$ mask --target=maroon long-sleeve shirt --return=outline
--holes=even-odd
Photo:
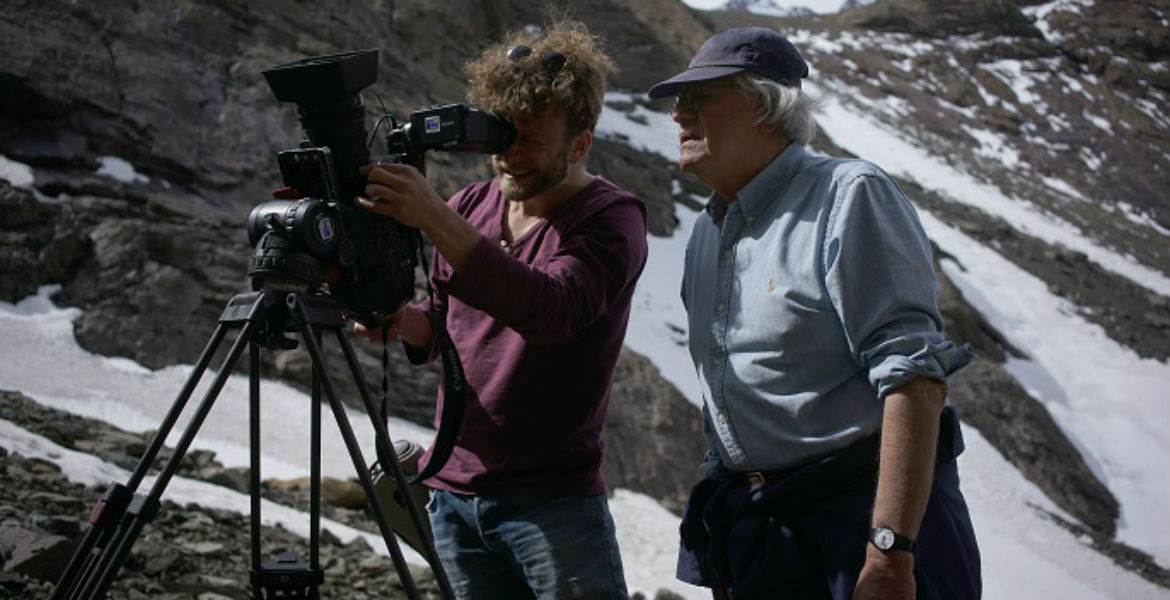
[[[481,495],[579,495],[603,493],[606,488],[601,472],[603,446],[600,435],[608,405],[613,372],[626,330],[634,287],[647,259],[646,211],[642,201],[600,176],[508,245],[501,234],[507,206],[495,180],[473,184],[452,196],[448,203],[483,234],[463,272],[458,273],[436,252],[431,276],[435,294],[421,308],[445,313],[448,330],[462,360],[469,389],[460,434],[449,462],[427,485],[454,492]],[[438,352],[423,353],[406,346],[413,362],[432,361]],[[444,393],[439,389],[437,415],[441,414]]]

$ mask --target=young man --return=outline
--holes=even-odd
[[[883,171],[868,162],[815,157],[803,149],[815,133],[815,122],[800,83],[809,70],[792,43],[767,28],[738,28],[713,36],[698,51],[686,70],[650,89],[651,98],[678,96],[673,118],[679,124],[680,164],[715,190],[705,213],[697,220],[688,245],[682,293],[689,320],[689,346],[701,383],[709,449],[707,475],[692,491],[681,529],[679,579],[715,589],[715,598],[976,598],[980,595],[979,554],[953,460],[963,447],[956,417],[946,402],[945,378],[972,359],[968,348],[957,348],[944,338],[928,241],[910,203]]]
[[[366,207],[423,230],[436,247],[432,281],[436,294],[419,305],[407,306],[387,320],[388,335],[402,339],[413,362],[433,360],[437,353],[428,312],[442,318],[464,363],[469,390],[458,442],[447,464],[427,484],[433,488],[429,513],[440,557],[459,598],[626,598],[627,591],[601,474],[601,437],[613,372],[626,330],[635,283],[647,258],[645,206],[634,196],[584,168],[611,63],[582,25],[560,22],[539,37],[523,32],[489,48],[468,65],[471,103],[509,118],[518,128],[514,144],[491,160],[497,177],[465,187],[445,203],[413,167],[385,164],[369,169]]]

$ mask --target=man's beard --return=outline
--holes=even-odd
[[[505,198],[511,201],[525,201],[550,189],[564,180],[568,172],[567,148],[557,155],[548,167],[542,169],[538,168],[526,177],[532,179],[528,183],[521,185],[516,180],[506,177],[501,168],[501,163],[497,160],[492,161],[498,179],[501,192]]]

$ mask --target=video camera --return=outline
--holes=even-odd
[[[255,249],[248,266],[253,288],[327,289],[347,314],[364,323],[373,324],[379,316],[396,311],[414,296],[414,271],[421,242],[418,231],[383,215],[369,212],[356,205],[354,198],[363,193],[366,181],[357,169],[370,162],[364,107],[359,93],[377,79],[377,50],[372,49],[307,58],[268,69],[262,72],[277,101],[296,103],[299,121],[308,138],[299,148],[281,151],[277,156],[284,187],[273,192],[275,200],[256,205],[248,218],[247,233]],[[425,153],[429,150],[494,153],[504,152],[515,137],[515,128],[503,118],[463,104],[453,104],[414,112],[401,128],[388,114],[392,129],[386,137],[387,156],[378,161],[407,164],[425,172]]]

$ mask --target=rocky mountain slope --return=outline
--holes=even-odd
[[[372,118],[382,104],[401,117],[412,109],[463,98],[462,62],[503,31],[542,21],[539,9],[519,0],[501,2],[386,0],[344,3],[344,9],[279,0],[109,4],[16,0],[0,17],[0,155],[31,169],[0,166],[0,203],[0,300],[19,300],[47,282],[64,285],[56,301],[85,309],[74,328],[79,342],[93,352],[130,358],[150,368],[195,361],[230,296],[247,289],[246,212],[278,185],[274,151],[295,146],[301,135],[291,106],[277,104],[259,74],[263,68],[306,56],[368,47],[380,47],[379,80],[365,100]],[[820,89],[848,104],[908,133],[938,156],[1033,203],[1085,236],[1170,277],[1170,165],[1167,109],[1170,3],[1078,2],[891,0],[824,17],[778,18],[729,12],[699,13],[671,0],[581,0],[569,9],[605,38],[620,67],[611,87],[640,92],[686,63],[692,50],[715,29],[742,24],[770,25],[800,41]],[[1001,365],[1008,356],[1024,356],[971,307],[941,271],[943,312],[952,337],[974,344],[981,358],[952,382],[953,400],[965,418],[1115,557],[1166,586],[1167,575],[1143,555],[1112,545],[1118,511],[1116,501],[1047,413]],[[1120,343],[1153,360],[1170,359],[1170,299],[1004,217],[901,180],[912,200],[1042,279]],[[701,448],[697,411],[645,359],[627,349],[619,363],[607,433],[609,483],[653,495],[674,510],[682,506]],[[659,156],[637,151],[619,139],[599,139],[590,168],[637,192],[650,207],[652,234],[669,235],[676,228],[675,203],[691,203],[703,187]],[[437,373],[411,368],[392,352],[390,393],[395,414],[428,424]],[[431,179],[444,194],[488,173],[479,156],[429,155]],[[264,373],[307,386],[309,365],[302,351],[266,354]],[[360,358],[372,389],[380,384],[380,348],[360,343]],[[844,154],[827,135],[813,145],[822,152]],[[344,383],[341,360],[334,360],[334,379]]]

